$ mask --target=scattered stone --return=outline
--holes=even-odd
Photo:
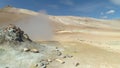
[[[35,67],[38,67],[38,64],[35,64]]]
[[[58,50],[57,52],[57,56],[61,56],[62,54],[63,53]]]
[[[72,58],[74,56],[66,55],[62,57],[65,59],[66,58]]]
[[[56,47],[56,52],[58,49],[58,47]]]
[[[48,68],[46,67],[48,66],[43,63],[42,63],[39,65],[43,68]]]
[[[40,52],[36,49],[31,49],[31,52],[35,53],[39,53]]]
[[[68,58],[72,58],[74,56],[68,55],[67,56]]]
[[[73,56],[70,56],[71,59]]]
[[[60,63],[62,64],[66,63],[64,62]]]
[[[24,48],[23,51],[26,52],[30,51],[30,49],[28,48]]]
[[[49,65],[49,62],[46,61],[42,62],[46,65]]]
[[[48,66],[49,64],[48,60],[41,60],[40,62],[41,64],[39,65],[43,68],[47,68],[47,64]]]
[[[46,60],[42,60],[40,61],[42,64],[49,65],[49,62]]]
[[[47,68],[47,65],[43,64],[44,65],[40,67],[44,68]]]
[[[47,59],[48,62],[52,62],[52,60],[51,59]]]
[[[62,54],[62,53],[58,48],[57,46],[56,48],[57,56],[61,56]]]
[[[76,67],[80,65],[80,63],[76,63],[75,65]]]
[[[65,56],[63,56],[63,58],[68,58]]]
[[[44,66],[43,62],[42,64],[41,62],[40,66]]]
[[[59,59],[54,59],[57,61],[61,63],[62,64],[66,63],[65,62]]]
[[[58,49],[58,47],[55,48]]]

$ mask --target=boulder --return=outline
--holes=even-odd
[[[0,28],[0,43],[4,43],[9,42],[11,43],[16,42],[28,42],[26,41],[32,42],[32,41],[26,33],[25,35],[25,32],[18,27],[12,24],[10,24],[6,27]],[[26,36],[27,36],[27,37],[26,38]]]
[[[39,50],[35,49],[31,49],[30,51],[34,53],[39,53]]]
[[[30,51],[30,49],[28,48],[24,48],[23,51],[26,52]]]

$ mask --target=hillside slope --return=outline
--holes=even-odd
[[[80,40],[95,41],[99,42],[100,41],[105,42],[106,40],[111,41],[111,39],[114,43],[114,41],[118,41],[120,37],[120,20],[106,20],[91,18],[85,17],[69,16],[58,16],[46,15],[46,17],[48,17],[50,21],[50,23],[52,26],[54,33],[53,31],[54,35],[53,40],[58,41],[77,41],[79,42]],[[20,21],[28,18],[32,16],[36,16],[40,14],[43,14],[41,13],[35,12],[30,10],[19,8],[10,7],[7,7],[0,9],[0,23],[2,24],[6,24],[4,23],[9,24],[6,22],[12,22],[17,23],[15,22]],[[39,26],[38,24],[37,26]],[[40,26],[41,28],[41,25]]]
[[[26,44],[14,48],[6,46],[8,45],[0,46],[0,54],[2,62],[0,62],[0,68],[2,67],[2,68],[7,66],[9,67],[16,68],[20,67],[22,68],[26,67],[33,68],[37,68],[35,64],[37,63],[34,61],[41,62],[38,60],[45,57],[48,59],[47,55],[53,53],[55,51],[51,52],[52,48],[54,50],[58,47],[60,47],[62,50],[62,56],[57,57],[57,61],[54,60],[54,61],[49,64],[47,68],[82,68],[120,68],[119,63],[120,65],[120,59],[119,61],[120,55],[120,24],[120,20],[106,20],[91,18],[86,17],[68,16],[59,16],[45,15],[45,18],[50,18],[48,19],[44,19],[47,20],[48,21],[41,21],[44,17],[44,15],[41,17],[37,19],[31,20],[27,18],[32,17],[37,18],[35,17],[40,15],[38,14],[43,14],[29,10],[20,8],[9,7],[5,7],[5,8],[0,9],[0,26],[3,24],[18,23],[22,22],[22,26],[23,26],[26,28],[32,28],[29,30],[33,30],[33,31],[29,33],[33,34],[34,33],[38,34],[37,37],[38,39],[39,37],[39,35],[38,30],[47,31],[48,33],[41,33],[44,35],[42,36],[49,37],[49,27],[45,27],[46,24],[42,24],[48,22],[51,25],[53,33],[53,37],[52,37],[51,41],[40,41],[40,45],[30,44],[32,45]],[[31,48],[38,48],[39,51],[40,49],[40,53],[36,54],[30,52],[26,53],[21,52],[21,47],[22,49],[27,46],[26,45]],[[66,62],[64,63],[66,64],[60,64],[61,60],[58,60],[59,58]],[[65,58],[66,56],[69,57],[68,55],[72,55],[73,57],[74,58]],[[41,29],[37,28],[37,29],[35,28],[40,26],[40,27],[44,27],[44,29]],[[53,59],[54,55],[50,55],[49,58]],[[77,66],[79,67],[74,66],[77,64],[75,63],[79,63],[81,64]],[[24,23],[27,23],[30,22],[30,26],[29,24],[25,24],[24,26]],[[23,20],[29,20],[24,22],[23,21]],[[40,25],[39,23],[43,22]],[[26,62],[30,62],[31,63],[26,63]],[[34,23],[35,26],[33,26]],[[43,34],[48,34],[46,35]],[[36,65],[39,66],[41,65]]]

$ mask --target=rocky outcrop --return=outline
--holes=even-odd
[[[32,42],[32,41],[27,34],[25,34],[23,30],[22,30],[18,27],[12,24],[9,24],[8,26],[0,29],[0,43],[11,42],[9,43],[18,42],[26,42],[27,41]]]

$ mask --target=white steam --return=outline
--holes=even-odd
[[[0,18],[1,19],[6,19],[6,21],[8,20],[8,22],[3,22],[0,21],[0,27],[4,27],[10,24],[14,24],[18,27],[19,27],[26,33],[27,33],[32,40],[38,40],[36,41],[41,40],[51,40],[53,35],[52,26],[51,28],[50,22],[51,22],[48,15],[44,12],[46,11],[43,11],[39,13],[34,12],[37,14],[31,14],[33,13],[29,12],[28,11],[29,15],[28,14],[26,18],[26,13],[22,13],[18,14],[17,12],[18,12],[17,10],[16,14],[12,15],[14,16],[7,14],[5,14],[3,15],[7,17]],[[17,20],[15,21],[13,23],[13,20]],[[18,17],[22,17],[22,19],[20,18]]]
[[[50,24],[50,22],[49,17],[45,14],[41,13],[38,15],[29,17],[29,18],[23,20],[16,23],[16,25],[20,27],[21,29],[25,31],[25,33],[27,33],[30,37],[31,39],[36,40],[41,40],[39,39],[46,40],[51,40],[53,35],[52,28]]]

